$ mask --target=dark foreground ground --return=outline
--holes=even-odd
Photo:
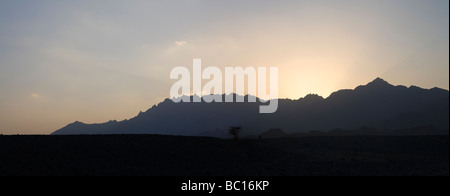
[[[235,141],[209,138],[142,135],[111,135],[109,136],[0,136],[0,175],[168,175],[221,176],[300,175],[436,175],[449,176],[449,136],[350,136],[294,138],[263,140],[247,140]]]

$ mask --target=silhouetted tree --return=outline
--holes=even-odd
[[[234,140],[238,140],[239,139],[239,135],[242,128],[243,127],[230,127],[229,130],[229,134],[232,135]]]

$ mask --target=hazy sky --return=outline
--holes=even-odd
[[[435,87],[449,89],[449,0],[443,0],[279,0],[221,0],[116,0],[56,0],[52,1],[36,0],[0,0],[0,133],[37,133],[46,134],[77,120],[90,123],[129,119],[169,96],[170,87],[175,81],[169,79],[170,70],[177,66],[192,67],[192,58],[201,58],[204,66],[279,66],[279,95],[283,98],[299,99],[309,93],[316,93],[326,97],[332,92],[341,89],[353,88],[360,84],[365,84],[379,76],[394,84],[415,85],[427,88]]]

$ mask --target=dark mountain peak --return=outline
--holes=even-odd
[[[392,85],[383,79],[378,77],[376,79],[366,85],[366,87],[391,87]]]
[[[430,89],[426,89],[413,85],[408,88],[410,90],[412,90],[416,92],[422,92],[422,93],[426,92],[430,92],[434,94],[448,95],[449,91],[445,89],[443,89],[436,87]]]
[[[88,125],[84,123],[79,121],[76,121],[74,122],[70,124],[69,124],[63,128],[54,132],[53,134],[58,134],[61,132],[65,133],[63,132],[65,131],[59,131],[62,130],[74,130],[81,129],[86,126]]]
[[[111,120],[106,123],[107,124],[115,124],[119,122],[116,120]]]
[[[409,89],[418,90],[426,90],[424,89],[414,85],[413,85],[409,87]]]
[[[450,92],[447,90],[436,87],[433,88],[429,90],[433,92],[445,93],[447,94]]]
[[[75,121],[74,123],[69,124],[69,126],[74,126],[81,125],[85,125],[85,123],[79,121]]]
[[[316,102],[317,101],[321,101],[325,99],[323,97],[316,94],[310,94],[306,95],[304,98],[300,98],[299,101],[304,101],[310,103]]]
[[[308,99],[319,100],[325,99],[323,97],[318,95],[319,94],[309,94],[305,96],[304,99]]]
[[[351,96],[354,94],[354,91],[349,89],[341,89],[341,90],[331,93],[329,97],[326,99],[329,100],[339,99]],[[357,89],[362,87],[363,86],[359,86],[358,88],[357,86]]]
[[[374,92],[382,90],[391,89],[396,86],[394,86],[389,83],[383,79],[379,77],[365,85],[358,86],[355,90],[357,92],[365,91],[366,92]]]

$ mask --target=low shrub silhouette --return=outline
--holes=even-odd
[[[229,130],[229,134],[232,135],[233,139],[235,140],[239,140],[239,135],[241,131],[242,127],[230,127]]]

